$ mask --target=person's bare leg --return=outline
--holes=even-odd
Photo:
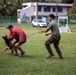
[[[20,46],[16,47],[22,52],[23,52],[22,48]]]
[[[13,47],[12,50],[15,51],[15,54],[13,55],[18,56],[18,52],[16,47]]]
[[[17,46],[17,49],[21,51],[21,54],[19,55],[20,57],[24,55],[25,53],[20,46]]]

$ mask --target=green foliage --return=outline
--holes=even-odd
[[[68,15],[75,14],[76,14],[76,1],[74,0],[73,6],[69,9],[68,14]]]
[[[73,0],[63,0],[63,3],[73,3],[75,1]]]
[[[0,3],[0,13],[4,16],[13,16],[17,14],[17,9],[21,8],[21,6],[19,2],[15,2],[15,0],[14,1],[10,0],[1,0]]]
[[[46,0],[0,0],[0,13],[5,16],[7,15],[8,16],[13,16],[17,15],[17,9],[20,9],[22,7],[22,3],[25,2],[31,2],[29,1],[34,2],[46,2]],[[51,2],[52,2],[52,1],[51,0]]]
[[[13,16],[17,15],[17,9],[20,9],[22,7],[22,3],[29,2],[49,2],[47,3],[51,2],[49,3],[55,3],[55,1],[53,0],[0,0],[0,14],[9,16]],[[72,0],[63,0],[64,3],[72,3],[74,1]],[[10,2],[11,5],[7,4]],[[6,5],[6,6],[5,7],[5,5]]]
[[[3,15],[9,15],[10,16],[11,15],[13,10],[15,9],[12,8],[12,4],[9,2],[6,1],[8,0],[3,0],[2,4],[1,2],[0,5],[0,11],[2,14]]]

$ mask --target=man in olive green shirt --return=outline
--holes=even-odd
[[[57,53],[58,53],[60,59],[63,59],[63,57],[59,47],[59,42],[61,38],[58,26],[57,22],[55,20],[55,16],[52,14],[50,14],[49,17],[50,22],[49,26],[45,29],[40,32],[42,32],[46,33],[47,32],[50,30],[51,30],[51,32],[46,34],[46,36],[50,35],[51,33],[52,35],[45,43],[45,45],[48,51],[49,55],[47,58],[52,58],[50,57],[54,56],[54,53],[53,53],[51,48],[50,45],[51,44],[53,43]]]

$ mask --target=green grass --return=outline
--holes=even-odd
[[[43,36],[46,34],[38,34],[38,33],[30,37],[28,37],[27,42],[26,44],[22,45],[22,47],[25,51],[26,53],[23,57],[19,58],[21,57],[16,57],[12,55],[11,56],[9,49],[7,52],[3,53],[3,52],[5,48],[4,40],[1,38],[0,39],[0,75],[76,75],[76,26],[74,25],[75,26],[70,26],[70,27],[72,31],[72,33],[63,33],[61,34],[62,38],[60,43],[60,47],[63,54],[64,58],[63,60],[59,59],[59,58],[52,44],[51,46],[55,55],[54,57],[50,59],[46,59],[46,58],[48,54],[48,53],[44,45],[45,41],[47,40],[49,36],[47,37]],[[29,27],[22,25],[17,26],[20,27],[27,33],[27,37],[28,36],[33,33],[38,32],[40,29]],[[4,27],[0,27],[0,37],[3,35],[8,34],[9,31],[5,29],[7,28]]]

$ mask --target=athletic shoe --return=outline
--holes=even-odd
[[[54,54],[49,54],[47,58],[48,59],[54,56]]]
[[[14,56],[18,56],[20,54],[14,54]]]
[[[20,52],[22,53],[18,56],[21,57],[26,53],[23,51],[24,52]]]
[[[60,59],[64,59],[62,55],[59,56]]]

